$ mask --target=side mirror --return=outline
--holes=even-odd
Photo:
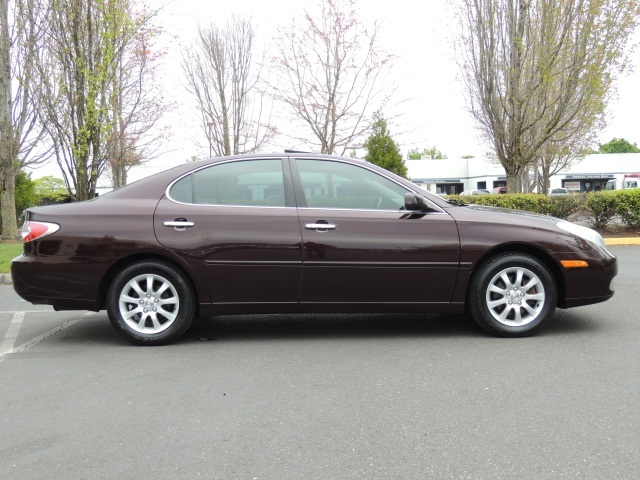
[[[405,199],[405,209],[409,211],[431,211],[434,209],[429,204],[425,198],[421,195],[414,193],[405,193],[404,197]]]

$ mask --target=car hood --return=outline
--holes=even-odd
[[[535,218],[547,221],[557,222],[558,218],[547,215],[526,211],[525,210],[511,209],[501,207],[497,207],[475,204],[470,204],[459,208],[466,208],[470,210],[482,212],[487,212],[491,214],[504,215],[515,215],[519,217],[523,217],[528,219]]]
[[[464,206],[453,206],[446,211],[457,221],[467,221],[509,226],[508,225],[539,229],[550,230],[555,232],[566,233],[557,227],[557,223],[562,220],[555,217],[522,210],[471,204]]]

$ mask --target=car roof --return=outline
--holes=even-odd
[[[118,197],[125,198],[139,198],[141,191],[148,191],[150,198],[154,196],[154,192],[164,190],[171,181],[193,170],[197,170],[212,165],[229,161],[240,160],[296,158],[301,159],[307,158],[317,160],[332,160],[364,166],[377,172],[393,178],[412,190],[417,191],[424,191],[420,187],[405,179],[374,164],[362,159],[315,153],[294,153],[276,152],[274,153],[256,153],[209,158],[181,164],[131,183],[121,188],[103,195],[98,198],[114,198]]]

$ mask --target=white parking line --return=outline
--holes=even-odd
[[[24,318],[25,312],[15,312],[12,319],[9,327],[2,343],[0,346],[0,358],[6,353],[12,350],[15,344],[22,322]]]
[[[7,351],[0,350],[0,364],[11,354],[18,353],[25,350],[38,343],[63,330],[78,323],[94,314],[96,312],[87,312],[79,318],[73,319],[55,327],[44,333],[18,346]],[[24,312],[16,312],[16,315],[20,313],[24,318]],[[15,337],[12,341],[15,342]],[[6,335],[5,342],[8,335]],[[5,343],[3,342],[3,348]]]
[[[20,311],[23,313],[51,313],[56,312],[52,309],[41,309],[39,310],[34,310]],[[0,314],[4,314],[17,313],[17,311],[15,310],[0,310]]]

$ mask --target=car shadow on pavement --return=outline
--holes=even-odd
[[[226,315],[198,318],[176,344],[193,343],[205,341],[232,342],[236,341],[334,339],[369,338],[467,338],[490,339],[494,338],[477,326],[473,320],[464,315],[442,314],[400,314],[298,314]],[[131,344],[114,331],[105,313],[102,312],[50,337],[48,341],[63,344],[99,344],[105,346],[130,346]],[[585,315],[584,311],[563,311],[559,310],[537,336],[552,336],[595,332],[603,329],[605,322],[594,315]]]
[[[568,310],[557,310],[549,321],[537,335],[556,335],[586,333],[594,333],[606,329],[607,320],[599,315],[595,314],[593,310],[587,307]]]
[[[483,335],[475,326],[462,315],[422,314],[282,314],[280,315],[249,315],[204,317],[197,320],[186,334],[187,341],[210,336],[222,341],[272,339],[349,338],[441,336],[458,335],[470,336]]]
[[[462,315],[423,314],[287,314],[285,315],[251,315],[206,317],[195,322],[182,341],[201,341],[211,338],[224,342],[281,339],[286,340],[374,338],[461,337],[482,337],[486,335],[473,322]]]
[[[271,339],[311,339],[360,338],[387,338],[444,337],[493,338],[479,327],[468,316],[448,314],[408,314],[305,314],[218,316],[199,318],[191,327],[180,342],[203,341],[213,339],[220,341],[237,341]],[[599,324],[592,321],[586,321],[577,314],[558,311],[538,335],[558,335],[585,332],[599,329]]]

